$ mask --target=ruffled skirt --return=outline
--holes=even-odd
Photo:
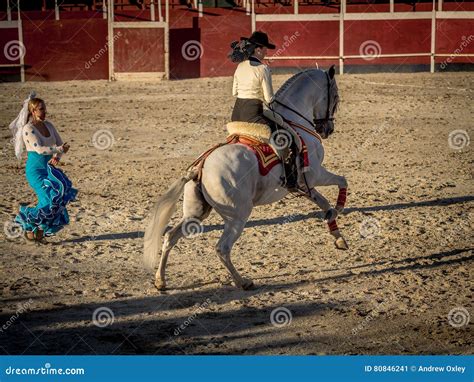
[[[38,204],[34,207],[20,206],[20,213],[16,216],[15,221],[21,225],[25,231],[35,231],[39,229],[43,230],[45,236],[52,236],[70,222],[66,207],[69,202],[75,199],[78,191],[72,187],[72,183],[62,171],[48,164],[52,156],[41,155],[34,152],[28,152],[28,157],[26,165],[26,178],[38,197]]]

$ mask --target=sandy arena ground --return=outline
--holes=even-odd
[[[473,280],[474,239],[473,144],[467,145],[465,132],[472,137],[474,75],[470,73],[356,75],[338,77],[341,102],[334,135],[325,142],[327,169],[346,176],[350,185],[347,208],[338,222],[350,245],[349,251],[337,251],[319,210],[305,199],[289,197],[275,204],[256,208],[232,254],[235,266],[257,284],[253,291],[241,291],[233,287],[213,248],[222,232],[221,219],[213,212],[206,222],[205,233],[193,239],[183,239],[170,255],[167,293],[158,293],[153,284],[154,277],[141,267],[142,243],[147,213],[157,199],[201,151],[225,139],[225,126],[232,109],[231,78],[200,79],[171,82],[83,82],[0,84],[2,225],[13,219],[20,203],[34,203],[36,199],[14,157],[8,127],[31,88],[46,100],[51,120],[71,146],[62,166],[79,190],[78,201],[70,205],[71,224],[45,245],[28,244],[23,238],[9,238],[2,231],[1,270],[0,352],[7,354],[241,354],[472,354]],[[93,135],[102,128],[113,133],[113,145],[104,151],[93,146]],[[319,189],[335,203],[336,188]],[[274,79],[276,89],[290,76],[278,75]],[[453,130],[463,130],[450,143],[448,137]],[[178,221],[182,205],[172,221]]]

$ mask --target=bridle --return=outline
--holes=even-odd
[[[316,119],[318,118],[313,118],[313,121],[311,121],[303,115],[296,110],[289,106],[275,99],[271,103],[276,103],[282,106],[302,118],[310,124],[316,131],[321,132],[325,124],[330,121],[334,121],[334,117],[331,113],[330,107],[331,105],[330,93],[331,81],[328,72],[325,71],[327,79],[327,100],[328,98],[326,113],[324,118]]]

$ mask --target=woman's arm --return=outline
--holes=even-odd
[[[233,82],[233,86],[232,95],[235,97],[237,97],[238,93],[237,90],[238,85],[237,78],[237,77],[234,73]]]
[[[48,155],[59,154],[63,152],[62,147],[56,145],[50,146],[42,146],[37,135],[36,134],[33,127],[30,125],[26,125],[23,129],[23,137],[26,147],[28,151],[34,151],[39,154],[44,155]]]
[[[62,146],[64,142],[63,141],[58,132],[52,123],[49,122],[45,122],[49,124],[50,128],[50,129],[54,135],[54,136],[56,143],[57,146]],[[63,152],[61,152],[54,155],[54,157],[59,161],[61,158],[63,154]]]
[[[266,105],[270,104],[273,99],[274,95],[272,84],[272,81],[270,69],[266,66],[264,66],[262,76],[262,85],[264,98]]]

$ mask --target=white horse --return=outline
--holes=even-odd
[[[283,169],[281,164],[276,165],[266,176],[260,175],[256,155],[250,155],[247,147],[241,144],[231,144],[219,147],[208,156],[202,169],[202,177],[200,182],[196,181],[198,171],[193,169],[176,181],[158,201],[151,214],[151,219],[145,233],[144,246],[144,264],[149,269],[155,269],[160,249],[161,258],[155,281],[156,287],[163,291],[166,287],[165,272],[168,256],[172,248],[189,230],[185,224],[200,224],[210,213],[213,208],[224,220],[224,231],[216,246],[216,250],[218,257],[229,272],[236,286],[246,290],[253,286],[252,280],[242,277],[232,264],[231,251],[234,244],[241,235],[254,206],[273,203],[288,195],[288,190],[282,187],[280,179]],[[340,249],[348,249],[347,244],[337,227],[335,219],[344,206],[347,183],[344,177],[333,174],[322,167],[324,152],[323,144],[308,131],[316,130],[323,138],[327,138],[334,130],[333,118],[339,100],[333,65],[329,70],[311,69],[298,73],[291,78],[278,90],[271,108],[287,120],[297,123],[296,129],[307,145],[310,168],[305,174],[307,185],[310,191],[307,198],[315,203],[325,212],[331,233],[335,238],[335,246]],[[328,200],[313,187],[337,185],[339,189],[339,196],[336,208],[332,208]],[[167,226],[184,189],[183,217],[175,227],[167,230]]]

